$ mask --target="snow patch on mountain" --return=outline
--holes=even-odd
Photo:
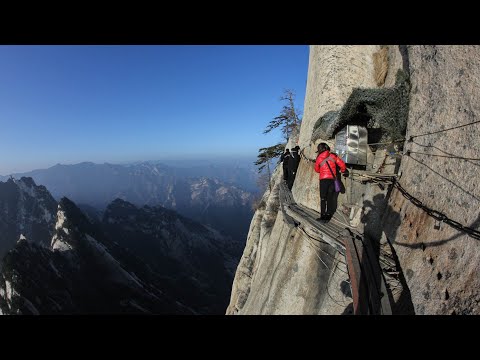
[[[63,225],[66,219],[65,213],[63,210],[59,210],[57,213],[57,221],[55,225],[55,229],[57,230],[63,227]]]
[[[59,237],[55,234],[53,238],[52,239],[52,250],[56,250],[61,252],[68,251],[73,249],[71,245],[65,242],[58,238]]]
[[[67,222],[67,217],[59,204],[58,208],[60,209],[57,212],[57,220],[55,224],[55,230],[57,231],[52,238],[51,245],[52,250],[57,250],[62,252],[65,251],[72,250],[72,246],[68,243],[63,240],[58,232],[59,231],[64,231],[62,232],[69,236],[69,229],[65,225],[66,220]]]
[[[5,278],[5,288],[6,294],[5,292],[6,298],[7,300],[11,302],[13,297],[14,296],[18,295],[11,283],[7,280]]]

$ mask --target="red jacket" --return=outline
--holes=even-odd
[[[336,155],[332,154],[328,151],[324,151],[318,155],[316,160],[315,167],[315,171],[319,173],[320,180],[327,179],[333,179],[335,178],[330,171],[327,165],[328,160],[328,162],[333,173],[336,177],[336,165],[339,166],[342,173],[346,171],[346,166],[344,162]],[[323,160],[329,158],[327,161]],[[321,165],[322,161],[324,163]]]

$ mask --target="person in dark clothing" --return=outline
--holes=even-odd
[[[315,171],[319,173],[320,183],[320,196],[321,200],[320,207],[321,217],[316,220],[329,221],[333,215],[335,190],[334,185],[334,179],[336,178],[337,164],[341,171],[345,176],[348,172],[345,164],[337,155],[330,153],[330,147],[325,143],[320,143],[317,148],[317,152],[318,154],[315,165]]]
[[[288,174],[289,176],[288,167],[290,156],[290,152],[288,148],[287,150],[286,148],[285,153],[282,154],[281,157],[280,161],[282,162],[283,170],[283,177],[286,182],[288,182]]]
[[[289,160],[288,167],[288,186],[290,190],[292,189],[295,179],[300,160],[299,150],[299,146],[295,146],[297,147],[293,148],[290,154],[291,156]]]

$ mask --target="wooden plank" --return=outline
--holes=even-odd
[[[344,233],[343,237],[345,245],[345,255],[352,293],[354,315],[365,315],[369,314],[366,289],[364,283],[365,281],[362,277],[362,271],[356,247],[351,235]]]
[[[312,217],[307,214],[303,209],[298,207],[298,205],[290,206],[290,208],[295,210],[300,216],[302,216],[308,220],[312,227],[314,227],[320,231],[323,232],[334,239],[337,239],[341,244],[340,234],[343,230],[343,228],[337,226],[332,223],[326,223],[316,220],[316,217]]]
[[[292,227],[300,225],[307,235],[314,239],[326,242],[345,256],[351,283],[354,306],[354,314],[391,314],[391,308],[386,288],[384,276],[392,277],[388,274],[383,274],[383,270],[378,261],[381,261],[388,266],[394,266],[393,260],[380,254],[380,259],[376,259],[370,243],[365,243],[358,231],[340,225],[334,222],[323,223],[315,220],[321,215],[314,210],[295,203],[292,195],[286,184],[282,181],[279,187],[279,199],[284,221]]]
[[[367,295],[369,311],[370,314],[380,314],[381,305],[380,302],[380,296],[379,291],[371,264],[372,259],[368,256],[367,251],[367,246],[363,243],[361,239],[355,236],[351,238],[356,247],[361,269],[363,284],[361,285],[365,287],[365,292]]]
[[[289,205],[287,205],[288,199],[286,195],[288,191],[288,190],[285,185],[283,187],[281,183],[279,189],[280,204],[283,217],[283,221],[290,227],[294,227],[298,225],[291,216],[289,216],[285,210],[285,207]]]
[[[282,199],[286,205],[294,204],[295,202],[293,198],[293,196],[291,192],[288,188],[285,182],[282,180],[280,183],[279,187]]]
[[[309,230],[310,233],[314,235],[311,236],[318,238],[318,239],[326,242],[332,246],[336,249],[344,253],[344,247],[342,242],[337,238],[330,236],[320,229],[318,224],[316,224],[309,219],[296,212],[292,206],[286,206],[285,209],[286,213],[293,218],[296,222],[301,223],[304,228]]]
[[[360,284],[356,285],[360,288],[357,290],[360,294],[365,293],[368,297],[369,313],[374,314],[378,314],[391,315],[392,313],[385,282],[383,275],[370,243],[363,241],[360,237],[349,236],[355,247],[361,272],[360,279],[361,279]],[[351,251],[352,256],[356,255]]]
[[[287,225],[293,227],[295,227],[299,224],[290,216],[289,216],[285,210],[285,208],[286,207],[282,206],[282,212],[283,220]]]
[[[367,253],[369,269],[365,269],[367,273],[371,273],[374,280],[374,283],[371,284],[372,288],[374,286],[378,298],[379,304],[375,303],[381,314],[387,315],[391,315],[392,313],[391,307],[386,287],[385,280],[383,276],[383,272],[374,253],[373,248],[369,240],[364,239],[364,247]],[[367,265],[367,262],[364,263]]]

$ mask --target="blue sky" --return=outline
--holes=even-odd
[[[144,160],[201,158],[250,156],[254,162],[259,148],[277,143],[282,139],[279,130],[266,135],[262,133],[269,121],[279,114],[283,104],[279,99],[284,89],[291,88],[297,93],[296,106],[302,110],[305,93],[309,51],[307,46],[237,46],[0,46],[0,174],[5,175],[9,173],[49,167],[58,163],[69,164],[87,161],[112,163]]]

